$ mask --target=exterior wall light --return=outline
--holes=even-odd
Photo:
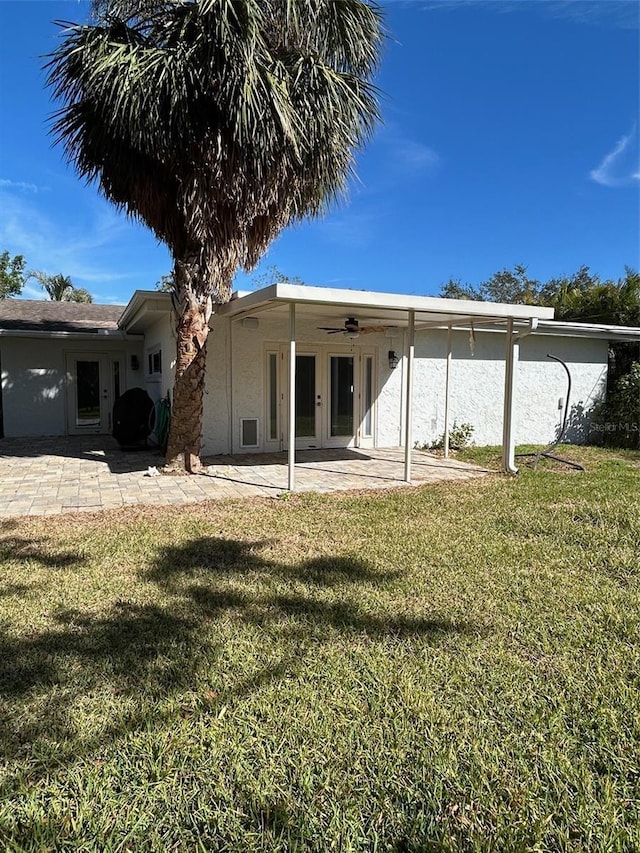
[[[397,354],[394,350],[388,350],[388,358],[389,368],[393,370],[397,367],[399,362],[399,358]]]

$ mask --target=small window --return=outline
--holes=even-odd
[[[162,354],[159,348],[148,353],[148,375],[151,377],[160,377],[162,373]]]

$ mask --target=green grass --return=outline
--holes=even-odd
[[[384,493],[294,497],[4,522],[0,525],[0,689],[0,848],[4,851],[383,851],[632,851],[640,848],[640,453],[571,448],[586,473],[564,471],[545,463],[535,472]],[[463,455],[489,466],[498,452],[480,449]]]

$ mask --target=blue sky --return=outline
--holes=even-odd
[[[280,235],[254,274],[237,276],[236,286],[246,290],[254,277],[271,265],[310,284],[432,295],[451,277],[478,283],[499,269],[521,263],[540,280],[573,272],[584,263],[603,277],[621,277],[625,264],[640,267],[639,9],[633,0],[390,0],[383,4],[390,33],[377,83],[383,92],[384,123],[358,161],[359,181],[353,185],[349,201],[324,219],[295,226]],[[69,275],[77,286],[86,287],[98,302],[126,302],[135,288],[149,288],[172,267],[169,254],[144,227],[131,222],[75,176],[47,135],[47,118],[52,108],[38,57],[53,49],[57,40],[56,19],[84,21],[88,6],[81,0],[0,0],[0,249],[25,255],[29,268]],[[34,284],[23,294],[35,299],[41,295]]]

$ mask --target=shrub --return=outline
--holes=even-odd
[[[640,363],[634,361],[629,372],[621,376],[616,382],[613,389],[608,395],[606,400],[598,410],[591,426],[594,443],[604,445],[640,449]]]
[[[473,424],[468,423],[463,423],[458,425],[455,419],[449,433],[449,445],[450,449],[457,450],[473,445],[472,439],[474,430]],[[431,444],[431,449],[443,449],[444,445],[444,432],[442,436]]]

